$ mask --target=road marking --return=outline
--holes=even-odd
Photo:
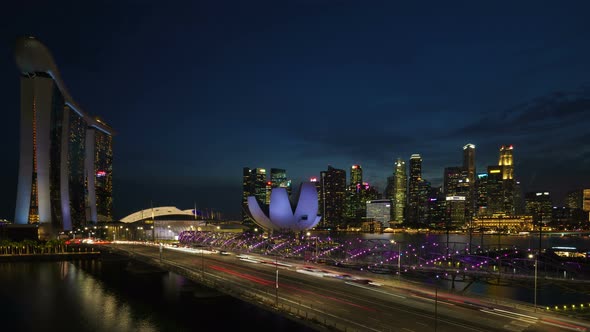
[[[573,326],[571,326],[559,324],[554,323],[543,320],[541,320],[542,323],[553,326],[561,328],[568,329],[574,331],[587,331],[587,329],[583,327]]]
[[[525,322],[519,321],[512,321],[510,324],[519,326],[526,327],[530,326],[530,324]]]
[[[417,295],[412,295],[412,296],[419,299],[428,301],[432,302],[436,302],[440,304],[447,304],[445,305],[455,306],[455,304],[444,301],[446,300],[438,299],[433,299],[424,297]]]
[[[522,321],[527,323],[532,324],[536,323],[536,320],[532,320],[527,318],[516,317],[509,315],[503,314],[498,312],[481,309],[479,310],[482,312],[483,312],[494,315],[503,317]]]
[[[509,324],[507,324],[503,326],[505,329],[510,331],[519,332],[523,331],[526,327],[519,327],[521,326],[515,327],[516,326]]]
[[[514,315],[519,316],[530,319],[535,320],[539,319],[536,317],[531,316],[518,313],[514,312],[512,312],[500,309],[494,308],[493,310],[498,312],[502,312],[510,315]]]
[[[369,287],[359,284],[351,282],[346,282],[344,283],[353,286],[358,287],[380,293],[396,297],[404,299],[407,297],[399,295],[383,291],[383,290],[372,288],[374,287]]]

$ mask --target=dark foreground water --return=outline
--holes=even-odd
[[[71,262],[22,262],[0,263],[0,321],[7,331],[91,331],[95,332],[144,331],[228,331],[235,330],[264,331],[314,331],[312,329],[260,308],[205,288],[178,275],[167,272],[161,273],[142,266],[129,267],[127,262],[117,261],[86,260]]]

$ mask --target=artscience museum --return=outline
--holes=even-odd
[[[255,196],[248,196],[248,212],[257,225],[268,231],[301,231],[313,228],[318,224],[321,218],[318,214],[318,196],[316,188],[314,184],[310,182],[302,183],[296,196],[291,198],[297,203],[293,205],[285,188],[273,188],[271,192],[269,206],[265,205],[261,207]]]

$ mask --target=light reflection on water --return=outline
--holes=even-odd
[[[136,316],[129,303],[106,287],[96,278],[69,262],[41,262],[37,263],[23,262],[16,263],[0,263],[1,296],[4,308],[11,308],[2,320],[20,325],[22,330],[34,331],[50,328],[64,330],[99,331],[158,331],[157,324],[149,317]],[[101,264],[96,261],[87,261],[92,265]]]
[[[510,235],[502,234],[498,235],[494,234],[484,234],[483,237],[478,233],[473,233],[471,237],[471,243],[474,249],[478,246],[490,247],[497,247],[499,242],[502,247],[509,246],[517,246],[521,248],[537,250],[539,247],[539,237],[538,233],[532,232],[529,236]],[[368,234],[367,233],[355,234],[340,234],[333,237],[342,237],[348,239],[360,238],[365,239],[382,239],[398,241],[405,243],[410,243],[416,245],[427,242],[434,243],[446,244],[447,240],[447,234],[441,234],[401,233],[396,233]],[[561,236],[557,234],[549,235],[543,234],[541,238],[541,245],[544,250],[554,246],[572,246],[583,249],[590,249],[590,237],[586,236]],[[462,244],[464,248],[469,246],[470,238],[468,234],[449,233],[448,239],[451,244]]]
[[[130,270],[127,262],[114,262],[95,260],[83,260],[72,262],[20,262],[0,263],[0,298],[2,302],[0,321],[11,326],[18,326],[20,331],[87,331],[100,332],[139,331],[143,332],[160,331],[229,330],[237,321],[245,329],[265,329],[287,331],[314,331],[309,328],[251,305],[202,287],[176,274],[141,268]]]

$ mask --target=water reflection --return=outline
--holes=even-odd
[[[275,315],[251,305],[202,287],[180,276],[171,273],[129,265],[127,261],[115,262],[95,260],[84,260],[72,262],[34,262],[0,263],[0,297],[3,301],[3,308],[0,312],[0,320],[11,326],[17,326],[23,331],[59,330],[64,331],[122,332],[135,331],[191,331],[199,329],[212,330],[229,330],[234,322],[239,322],[244,329],[262,329],[288,331],[314,331],[287,319]],[[231,312],[232,319],[226,319]]]
[[[590,237],[586,236],[562,236],[555,234],[551,236],[544,234],[539,242],[539,235],[534,233],[526,236],[499,234],[486,234],[474,233],[470,238],[469,234],[457,233],[449,233],[447,238],[447,233],[428,233],[424,234],[420,233],[391,233],[371,234],[367,233],[353,234],[339,233],[332,238],[351,240],[359,238],[365,240],[392,240],[416,246],[426,243],[431,243],[446,244],[448,239],[451,249],[468,249],[470,242],[474,250],[480,247],[488,248],[507,247],[515,246],[526,249],[538,250],[540,242],[543,250],[555,246],[571,246],[583,249],[590,249]]]

